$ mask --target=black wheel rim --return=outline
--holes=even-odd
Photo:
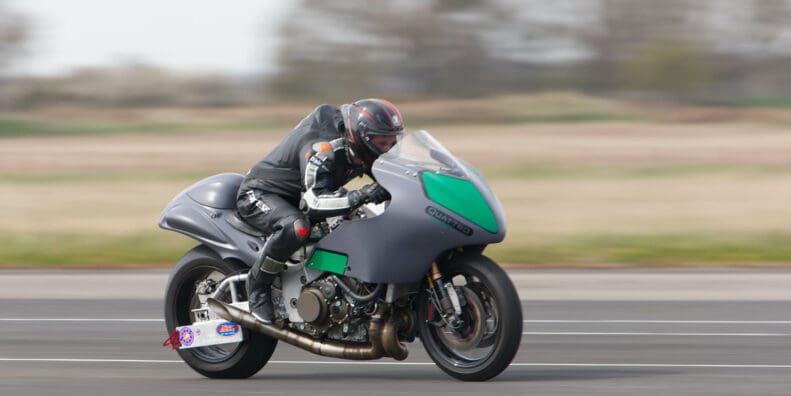
[[[200,307],[200,301],[196,291],[198,284],[209,279],[214,280],[218,285],[228,274],[224,273],[223,269],[210,265],[205,265],[201,266],[196,266],[185,278],[179,289],[177,296],[177,326],[183,326],[192,324],[195,320],[194,314],[192,310]],[[192,348],[185,350],[190,352],[196,357],[208,363],[221,363],[233,357],[242,346],[244,342]],[[218,297],[221,301],[230,302],[231,300],[230,291],[227,291]]]
[[[467,327],[452,331],[447,324],[440,326],[434,325],[442,321],[433,306],[428,308],[429,316],[425,325],[429,337],[440,353],[439,357],[451,366],[462,368],[473,368],[483,364],[495,353],[498,338],[501,333],[500,329],[499,310],[493,294],[485,281],[473,274],[458,274],[452,277],[455,286],[466,295],[472,294],[478,301],[472,302],[470,297],[462,309],[462,316]],[[474,306],[480,304],[479,312],[475,313]],[[429,299],[425,304],[434,305]],[[470,346],[471,337],[475,344]]]

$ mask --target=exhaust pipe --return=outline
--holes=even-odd
[[[386,355],[382,340],[382,319],[374,319],[369,322],[368,333],[371,344],[366,346],[352,346],[339,343],[327,342],[321,342],[289,330],[279,328],[273,325],[261,322],[248,312],[222,302],[210,297],[207,302],[210,309],[223,319],[236,323],[248,329],[253,330],[316,354],[331,357],[352,360],[371,360],[378,359]],[[397,328],[393,328],[389,333],[396,337],[395,343],[401,345],[397,340]],[[394,351],[399,348],[389,345]],[[403,358],[406,358],[406,353],[402,353]],[[386,330],[390,322],[384,326]],[[388,344],[393,343],[388,340]]]
[[[390,320],[385,323],[382,334],[382,341],[385,354],[397,360],[405,360],[408,356],[408,350],[406,346],[398,340],[398,333],[400,326],[400,322],[391,320]]]

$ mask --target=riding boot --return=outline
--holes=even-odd
[[[246,285],[250,312],[259,320],[265,323],[272,323],[274,316],[273,306],[271,298],[271,286],[275,278],[276,274],[282,270],[284,264],[267,256],[263,256],[253,265],[248,274]]]

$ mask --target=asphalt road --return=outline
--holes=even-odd
[[[453,379],[434,366],[418,342],[410,345],[410,356],[403,364],[388,360],[360,363],[318,357],[281,343],[267,367],[248,380],[208,380],[179,361],[177,354],[160,346],[165,336],[161,301],[158,297],[102,299],[98,291],[87,298],[70,298],[51,293],[56,299],[41,298],[48,292],[32,282],[25,287],[41,293],[37,299],[3,298],[0,302],[0,395],[159,395],[232,394],[358,395],[439,394],[573,395],[788,395],[791,388],[791,297],[755,292],[743,300],[708,297],[728,294],[726,290],[714,290],[725,285],[711,280],[698,285],[701,298],[677,299],[647,299],[645,294],[637,293],[631,299],[605,300],[597,287],[563,290],[569,279],[587,272],[513,272],[515,280],[525,273],[532,281],[517,281],[521,293],[537,278],[545,277],[544,289],[534,300],[522,301],[525,323],[522,344],[513,364],[501,375],[486,383],[464,383]],[[607,271],[590,273],[591,277],[603,276],[616,284],[641,282],[622,278],[635,272]],[[763,274],[770,278],[765,289],[791,272],[779,271],[736,271],[748,280],[754,274]],[[675,271],[641,272],[636,277],[646,281],[680,273]],[[151,273],[126,272],[113,274],[134,283]],[[733,271],[709,271],[679,272],[692,276],[729,274]],[[18,272],[0,272],[0,285],[10,277],[38,275]],[[566,298],[549,299],[553,292]]]

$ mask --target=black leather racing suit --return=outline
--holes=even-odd
[[[337,191],[354,177],[362,176],[364,172],[362,165],[353,165],[348,157],[342,132],[344,128],[341,113],[337,107],[325,104],[319,106],[296,126],[277,147],[251,169],[240,186],[237,197],[237,206],[242,217],[250,224],[272,236],[266,245],[263,254],[282,263],[303,244],[309,233],[311,218],[322,218],[347,213],[351,208],[346,193]]]

